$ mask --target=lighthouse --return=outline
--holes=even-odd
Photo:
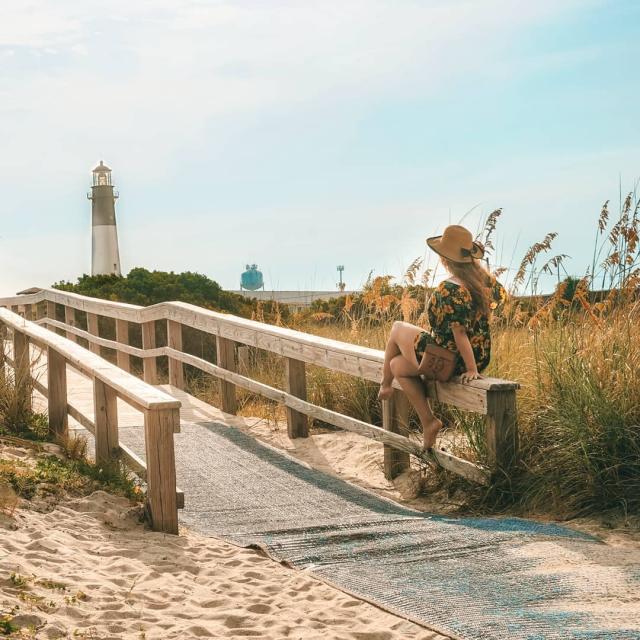
[[[115,212],[115,201],[119,195],[114,190],[111,179],[111,169],[101,162],[93,171],[93,186],[87,197],[92,201],[92,275],[121,275],[119,252]]]

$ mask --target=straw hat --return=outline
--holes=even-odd
[[[454,262],[463,263],[470,263],[474,259],[479,259],[483,257],[484,253],[484,249],[481,243],[474,241],[471,232],[459,225],[451,225],[445,228],[443,235],[439,236],[431,237],[426,240],[428,246],[440,255]]]

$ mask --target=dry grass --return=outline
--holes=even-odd
[[[565,269],[566,254],[552,254],[556,234],[550,233],[526,252],[512,283],[512,293],[529,296],[525,299],[513,297],[493,326],[493,353],[488,375],[519,381],[523,385],[518,397],[521,464],[488,490],[466,485],[463,480],[442,472],[432,474],[441,487],[466,491],[467,507],[488,511],[544,512],[567,517],[612,510],[625,514],[640,513],[640,304],[637,295],[640,282],[639,203],[632,193],[621,204],[617,219],[611,220],[608,203],[603,207],[597,225],[593,264],[584,279],[570,278]],[[294,316],[291,327],[319,335],[378,349],[383,349],[392,322],[399,319],[423,325],[432,272],[420,273],[421,261],[415,260],[401,283],[395,285],[389,276],[370,280],[361,296],[317,304],[310,314]],[[308,394],[312,402],[375,424],[381,424],[375,384],[314,367],[308,367]],[[438,407],[452,428],[450,435],[455,451],[479,462],[485,462],[483,422],[479,417],[446,407]],[[255,351],[248,372],[249,376],[282,389],[283,365],[278,356]],[[240,413],[276,420],[284,419],[283,410],[248,393],[241,393]],[[500,210],[490,214],[481,238],[490,250]],[[540,296],[540,279],[546,274],[557,275],[557,288],[552,296]],[[216,404],[216,384],[209,384],[201,394]]]

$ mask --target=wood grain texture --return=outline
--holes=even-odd
[[[29,323],[6,309],[0,308],[0,321],[15,332],[28,335],[28,339],[44,348],[53,347],[64,356],[68,364],[78,371],[90,378],[96,377],[104,382],[117,391],[119,397],[139,410],[150,409],[171,408],[176,409],[180,407],[180,403],[162,390],[152,387],[78,345],[34,323]]]
[[[312,404],[288,393],[251,379],[235,372],[229,371],[195,356],[173,351],[171,355],[203,371],[291,408],[299,412],[346,430],[354,432],[425,460],[434,462],[475,482],[486,484],[489,476],[488,472],[480,466],[442,451],[436,451],[423,453],[420,445],[403,436],[321,407]]]
[[[178,351],[182,351],[183,346],[182,331],[182,324],[172,320],[167,320],[167,343],[169,347]],[[184,375],[182,362],[170,357],[168,358],[169,378],[169,384],[180,389],[184,389]]]
[[[116,319],[116,342],[120,345],[129,345],[129,324],[126,320]],[[130,359],[130,355],[117,346],[117,366],[125,371],[130,372],[131,368]]]
[[[87,313],[87,327],[88,333],[94,336],[99,337],[99,324],[98,315],[93,313]],[[99,344],[94,341],[89,341],[89,350],[97,355],[101,355],[101,349]]]
[[[148,490],[147,495],[148,506],[152,524],[154,530],[177,535],[178,531],[178,521],[176,487],[175,456],[173,435],[174,431],[173,417],[169,411],[146,411],[144,419]]]
[[[234,341],[220,337],[219,336],[216,341],[217,357],[218,367],[231,372],[236,372],[235,353],[235,345]],[[235,415],[237,410],[236,389],[234,384],[228,379],[222,378],[221,387],[222,410],[228,414]]]
[[[49,433],[55,441],[65,441],[68,436],[67,386],[66,363],[64,356],[50,346],[47,350],[47,387],[48,409]]]
[[[155,356],[151,356],[147,353],[143,360],[143,378],[146,383],[154,385],[157,384],[157,364]],[[143,350],[155,349],[156,343],[155,322],[152,321],[142,323],[142,338]]]
[[[285,388],[288,393],[303,400],[307,399],[306,371],[304,362],[290,358],[285,358]],[[290,438],[308,437],[308,419],[306,415],[287,406],[286,410],[288,430],[288,434]]]
[[[493,390],[488,393],[488,410],[486,418],[486,435],[487,449],[491,466],[496,470],[507,470],[516,462],[518,454],[518,437],[516,395],[514,390]]]
[[[14,378],[16,389],[16,398],[21,408],[26,411],[30,410],[32,406],[32,384],[30,363],[29,338],[23,331],[19,330],[14,327],[13,336],[13,354]],[[20,318],[23,325],[26,324],[24,320]]]
[[[409,432],[410,405],[404,393],[394,390],[393,396],[389,400],[383,401],[383,428],[389,432],[396,433],[407,436]],[[384,445],[384,475],[388,480],[392,480],[401,473],[410,468],[410,458],[407,452],[401,451],[388,445]]]
[[[77,326],[75,315],[75,309],[71,307],[65,306],[64,308],[65,324],[72,328]],[[73,332],[66,331],[65,336],[66,338],[72,341],[77,341],[75,336]]]
[[[95,456],[96,464],[104,464],[113,461],[117,455],[118,447],[118,423],[117,396],[114,390],[99,379],[94,379],[94,394]]]

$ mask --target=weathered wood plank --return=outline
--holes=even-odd
[[[73,333],[77,337],[85,338],[89,343],[94,343],[103,347],[113,349],[123,353],[141,358],[148,356],[159,357],[165,354],[164,347],[158,347],[154,349],[147,350],[120,343],[116,340],[112,340],[104,338],[99,338],[79,328],[68,328],[65,324],[58,321],[48,319],[36,324],[45,324],[57,328],[66,328],[66,330]]]
[[[291,408],[306,415],[386,444],[425,460],[436,462],[445,468],[452,470],[475,482],[486,484],[489,472],[475,464],[442,451],[422,452],[422,447],[403,436],[321,407],[312,404],[288,393],[222,368],[195,356],[170,350],[170,355],[210,374]]]
[[[290,358],[286,358],[285,363],[285,378],[286,392],[303,400],[307,400],[306,371],[304,362]],[[286,413],[287,417],[288,433],[290,438],[308,437],[308,419],[306,415],[287,406]]]
[[[486,441],[490,464],[496,469],[507,470],[515,463],[518,453],[518,440],[516,395],[514,390],[493,390],[488,392],[488,409],[486,419]]]
[[[157,364],[155,356],[151,356],[147,353],[143,360],[143,378],[145,382],[152,385],[157,384]],[[156,343],[155,322],[152,321],[142,323],[142,338],[143,350],[155,349]]]
[[[83,374],[91,378],[96,377],[112,387],[125,402],[141,410],[148,409],[172,408],[176,409],[180,407],[180,402],[161,390],[150,386],[130,374],[123,371],[114,365],[72,342],[34,323],[29,323],[6,309],[0,308],[0,320],[15,332],[27,334],[30,340],[44,348],[53,347],[64,356],[68,364]]]
[[[94,313],[87,312],[87,327],[88,333],[94,336],[99,337],[99,322],[98,315]],[[89,347],[90,351],[98,355],[101,355],[101,349],[99,344],[95,341],[89,341]]]
[[[102,381],[96,378],[94,382],[94,392],[95,456],[96,464],[103,464],[113,461],[117,453],[118,447],[118,424],[117,395],[115,391]]]
[[[29,338],[23,331],[19,330],[14,327],[13,334],[13,348],[14,378],[16,389],[16,398],[22,411],[27,411],[31,410],[32,404],[32,383],[30,365]],[[21,319],[23,325],[25,321]]]
[[[65,324],[71,327],[77,327],[75,312],[74,308],[65,306],[64,308]],[[66,331],[65,335],[69,340],[76,341],[76,338],[73,332]]]
[[[182,346],[183,342],[182,335],[182,325],[172,320],[167,320],[167,343],[169,347],[178,351],[182,351]],[[184,389],[184,375],[182,362],[170,357],[168,358],[169,378],[169,384],[180,389]]]
[[[389,400],[383,401],[383,428],[387,431],[405,436],[409,435],[409,429],[410,405],[404,393],[394,390],[393,396]],[[408,453],[386,445],[384,447],[384,474],[387,479],[391,480],[403,472],[410,468],[410,459]]]
[[[54,439],[64,441],[68,438],[67,386],[66,363],[64,356],[50,346],[47,350],[47,386],[49,433]]]
[[[235,354],[235,343],[231,340],[219,336],[216,340],[217,358],[218,367],[232,372],[236,371]],[[227,379],[222,379],[220,384],[221,388],[221,392],[222,410],[229,414],[235,415],[237,410],[237,405],[235,385]]]
[[[129,325],[128,321],[120,319],[116,319],[116,342],[120,345],[129,345]],[[117,366],[125,371],[130,372],[131,368],[129,353],[125,352],[120,346],[117,347]]]
[[[176,488],[175,456],[173,436],[174,430],[173,417],[169,411],[146,411],[144,419],[148,490],[147,495],[148,505],[153,529],[171,534],[178,534],[178,522]]]

